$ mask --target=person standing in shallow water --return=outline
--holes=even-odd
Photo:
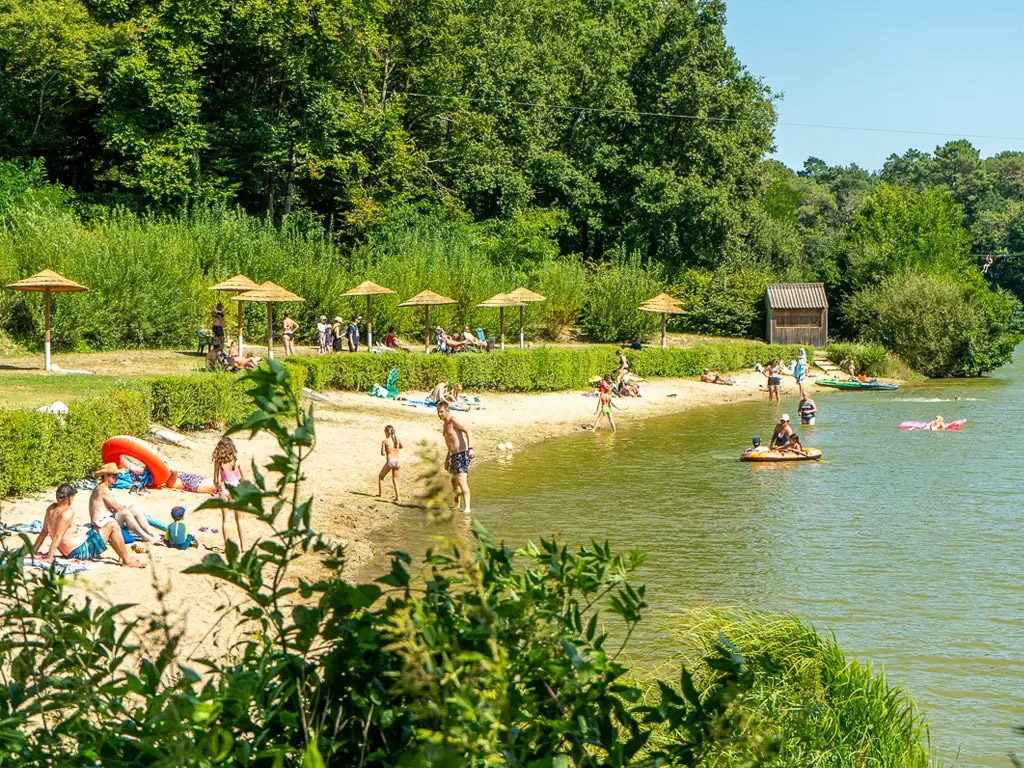
[[[443,424],[442,430],[447,450],[445,469],[450,473],[452,486],[457,500],[460,494],[464,500],[463,514],[471,514],[471,495],[468,480],[469,465],[475,454],[470,430],[453,418],[450,412],[449,402],[441,401],[436,404],[437,413]]]

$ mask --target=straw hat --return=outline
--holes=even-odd
[[[121,469],[114,462],[107,462],[93,473],[94,477],[101,478],[108,475],[118,475]]]

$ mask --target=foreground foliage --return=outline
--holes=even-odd
[[[630,580],[643,559],[637,551],[619,555],[597,543],[574,550],[547,539],[513,553],[477,527],[472,547],[455,542],[427,554],[425,579],[413,578],[408,555],[394,553],[390,571],[372,583],[353,584],[340,577],[344,551],[315,533],[312,500],[301,491],[304,465],[316,442],[313,412],[299,409],[284,368],[275,364],[252,375],[252,397],[260,409],[232,431],[274,436],[281,451],[232,492],[232,500],[204,503],[243,511],[270,524],[275,532],[242,555],[229,542],[225,558],[212,553],[187,571],[219,578],[237,593],[237,606],[219,610],[242,631],[231,655],[221,659],[189,658],[165,608],[130,620],[125,606],[99,607],[90,599],[72,600],[53,573],[27,578],[19,551],[0,557],[0,759],[24,766],[250,766],[269,767],[510,765],[549,768],[576,766],[698,766],[741,747],[755,749],[748,763],[768,765],[783,745],[768,724],[748,719],[756,687],[770,685],[770,671],[752,646],[753,664],[722,634],[698,653],[699,677],[681,669],[678,686],[666,679],[649,696],[628,676],[623,654],[646,609],[645,589]],[[314,581],[295,577],[288,569],[302,555],[320,558],[322,568]],[[857,731],[842,743],[845,749],[859,743]],[[174,596],[157,591],[162,605]]]
[[[684,617],[680,642],[693,650],[683,656],[692,670],[697,691],[704,696],[714,691],[722,673],[706,660],[724,635],[744,659],[750,687],[738,701],[735,712],[739,738],[714,748],[704,765],[742,765],[762,761],[773,768],[855,768],[870,765],[928,768],[934,765],[927,749],[928,729],[913,700],[901,686],[889,686],[884,675],[847,658],[832,636],[823,636],[794,617],[731,613],[704,608]],[[771,756],[764,760],[767,746]]]

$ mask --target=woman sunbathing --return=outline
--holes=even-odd
[[[700,376],[701,382],[716,384],[732,386],[734,382],[721,376],[718,372],[709,371],[709,369],[705,368]]]

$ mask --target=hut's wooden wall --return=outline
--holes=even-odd
[[[767,307],[767,339],[769,343],[784,344],[798,344],[822,349],[827,346],[828,332],[828,318],[827,309],[774,309]]]

